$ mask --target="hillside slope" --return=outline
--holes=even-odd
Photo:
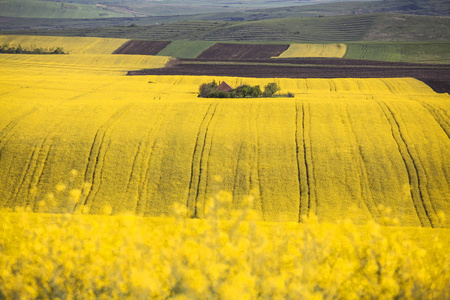
[[[62,18],[75,19],[98,18],[107,18],[130,17],[133,15],[130,14],[106,10],[100,5],[91,4],[69,3],[48,1],[30,0],[2,0],[0,3],[0,16],[7,17],[36,18]]]
[[[32,64],[33,60],[43,60],[40,56],[2,55],[0,130],[0,207],[26,206],[37,211],[39,201],[54,193],[56,207],[66,207],[68,196],[63,192],[55,192],[55,185],[61,183],[82,189],[82,200],[72,208],[98,214],[106,203],[112,207],[114,213],[128,211],[147,216],[157,216],[171,212],[174,201],[188,206],[191,216],[202,217],[206,199],[220,190],[232,192],[237,205],[248,193],[255,196],[255,207],[265,220],[298,221],[301,214],[316,213],[321,220],[334,220],[351,216],[362,221],[382,218],[379,204],[392,208],[393,215],[407,226],[436,226],[438,211],[449,212],[450,138],[449,95],[435,93],[426,85],[414,79],[261,79],[229,77],[166,76],[125,77],[101,72],[102,65],[84,69],[76,69],[62,65]],[[264,85],[275,80],[284,92],[291,91],[296,98],[250,99],[197,99],[198,85],[214,80],[237,86],[243,83]],[[73,183],[67,179],[72,168],[80,174]],[[90,75],[95,67],[100,73]]]
[[[360,15],[326,17],[286,18],[247,22],[201,21],[184,21],[158,25],[146,26],[83,28],[76,28],[60,30],[26,30],[13,32],[9,31],[5,32],[9,34],[13,33],[42,35],[111,37],[118,38],[150,40],[197,40],[220,41],[254,41],[315,42],[319,41],[338,42],[367,40],[380,41],[417,41],[450,40],[450,18],[389,14],[370,14]]]

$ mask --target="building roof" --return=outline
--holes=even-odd
[[[231,90],[232,89],[234,89],[224,81],[222,82],[218,85],[217,89],[223,91],[223,92],[227,92]]]

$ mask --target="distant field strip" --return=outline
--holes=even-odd
[[[209,41],[190,41],[181,40],[177,41],[173,41],[157,54],[159,55],[168,56],[179,58],[195,58],[199,55],[205,50],[215,44],[215,42]]]
[[[159,56],[135,55],[117,55],[95,54],[80,54],[58,55],[28,55],[0,54],[0,63],[4,72],[23,74],[30,74],[37,75],[41,74],[43,68],[54,74],[68,74],[73,73],[93,75],[96,74],[124,74],[131,69],[163,68],[170,58]]]
[[[276,58],[306,58],[310,57],[315,58],[323,57],[334,58],[342,58],[345,54],[348,47],[344,44],[291,44],[288,49]]]
[[[289,45],[263,44],[249,44],[217,43],[212,46],[201,53],[198,57],[202,59],[217,59],[221,60],[242,59],[266,59],[275,56],[279,55],[288,49]]]
[[[149,55],[156,55],[168,45],[172,42],[169,41],[128,41],[113,52],[113,54],[128,54]]]
[[[112,54],[115,50],[128,41],[127,39],[102,38],[86,37],[68,37],[46,36],[8,35],[0,35],[0,45],[8,44],[16,47],[20,45],[25,49],[45,48],[43,49],[62,47],[66,53],[75,54]]]
[[[65,207],[72,211],[100,213],[105,205],[111,206],[114,213],[128,211],[139,215],[156,216],[170,213],[175,202],[184,203],[193,217],[204,217],[206,200],[222,189],[234,195],[233,206],[238,207],[246,195],[253,195],[255,209],[268,221],[299,221],[302,215],[315,213],[322,220],[332,221],[350,216],[363,223],[368,219],[379,220],[383,216],[378,204],[392,208],[393,215],[406,226],[438,226],[438,212],[450,212],[450,141],[449,136],[450,114],[449,95],[435,93],[426,85],[416,79],[286,79],[191,76],[144,76],[136,77],[114,76],[114,72],[89,77],[90,69],[53,76],[51,66],[45,64],[39,69],[45,73],[35,77],[36,66],[22,61],[20,72],[13,72],[13,65],[8,65],[0,79],[0,207],[26,206],[39,211],[39,201],[52,191],[59,211]],[[295,98],[251,99],[198,99],[198,84],[214,80],[237,86],[244,83],[264,85],[275,80],[282,89],[281,94],[289,91],[295,94]],[[67,191],[55,192],[55,185],[61,182],[83,190],[79,204],[69,202]],[[68,182],[68,175],[73,168],[79,171],[75,182]]]
[[[425,63],[446,64],[450,64],[450,42],[415,42],[403,42],[393,43],[371,42],[369,43],[349,43],[347,51],[344,57],[350,59],[376,60],[383,61],[404,62]]]

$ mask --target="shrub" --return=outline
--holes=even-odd
[[[277,92],[281,90],[281,88],[275,83],[269,83],[269,84],[265,86],[264,91],[264,96],[267,97],[271,97]]]

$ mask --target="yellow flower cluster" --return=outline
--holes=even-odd
[[[348,220],[338,223],[319,223],[315,217],[304,218],[304,223],[270,223],[259,221],[257,213],[252,210],[252,198],[248,198],[242,208],[233,209],[232,196],[223,191],[206,203],[204,219],[186,219],[187,211],[184,205],[176,204],[174,218],[146,218],[129,215],[110,216],[106,215],[72,215],[17,212],[0,212],[0,298],[14,299],[45,298],[58,299],[86,298],[109,299],[139,298],[174,299],[325,299],[329,298],[350,299],[448,299],[450,295],[450,255],[438,236],[424,249],[416,242],[390,227],[381,226],[373,222],[360,227]]]
[[[287,50],[277,57],[280,58],[313,57],[315,58],[318,57],[325,57],[334,58],[332,57],[340,58],[344,57],[347,51],[347,45],[338,43],[339,44],[291,44]]]

